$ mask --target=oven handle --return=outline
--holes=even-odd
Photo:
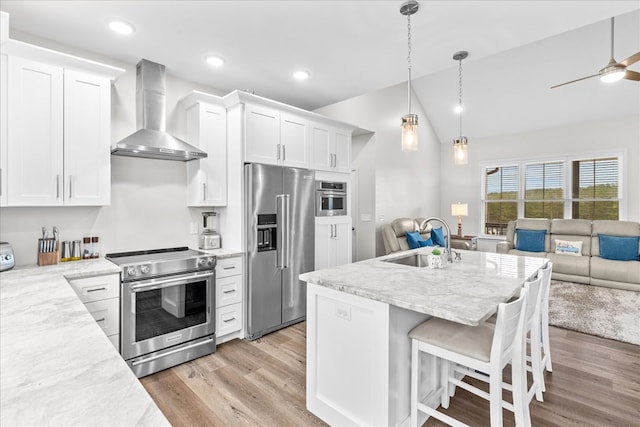
[[[346,196],[346,191],[334,190],[335,191],[327,190],[325,191],[321,191],[321,195],[324,196]]]
[[[134,293],[164,288],[168,287],[173,286],[177,283],[183,282],[187,280],[206,278],[213,276],[215,272],[209,272],[205,273],[194,273],[186,275],[182,275],[178,277],[170,278],[158,278],[140,282],[135,285],[132,285],[130,289],[132,293]]]
[[[164,357],[180,352],[198,347],[204,345],[208,344],[214,339],[209,337],[209,339],[201,342],[184,347],[177,348],[167,352],[149,357],[142,360],[137,360],[131,363],[133,367],[140,364],[145,363]]]

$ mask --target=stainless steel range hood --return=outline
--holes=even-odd
[[[206,153],[182,140],[171,135],[166,132],[165,70],[165,66],[143,59],[136,66],[136,123],[139,130],[118,142],[111,149],[112,155],[128,156],[169,160],[186,161],[208,157]]]

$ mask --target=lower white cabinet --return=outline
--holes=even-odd
[[[85,306],[117,350],[119,351],[119,331],[120,327],[119,298],[119,289],[120,285],[119,274],[109,274],[68,280],[71,286]]]
[[[337,217],[330,217],[316,218],[315,223],[315,270],[329,268],[349,263],[351,263],[352,247],[352,241],[351,218],[347,216],[341,216]]]
[[[243,259],[241,254],[237,256],[224,258],[218,258],[216,266],[216,343],[219,344],[235,338],[243,338]]]

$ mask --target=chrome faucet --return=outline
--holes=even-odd
[[[446,229],[447,233],[446,244],[446,248],[447,260],[453,264],[453,260],[451,248],[451,233],[450,228],[447,222],[443,219],[436,217],[430,217],[426,219],[425,219],[423,223],[424,224],[426,224],[433,220],[438,221],[442,224],[443,224]]]

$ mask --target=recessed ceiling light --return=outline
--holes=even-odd
[[[206,62],[210,65],[214,67],[219,67],[223,65],[224,65],[225,61],[224,59],[218,56],[209,56],[206,58]]]
[[[119,34],[128,35],[133,33],[134,32],[134,28],[132,25],[120,20],[111,20],[108,24],[110,29],[115,32]]]
[[[463,106],[458,104],[454,108],[454,112],[458,114],[460,114],[464,111],[464,107]]]
[[[293,77],[298,80],[305,80],[309,78],[310,76],[310,72],[303,70],[298,70],[293,73]]]

